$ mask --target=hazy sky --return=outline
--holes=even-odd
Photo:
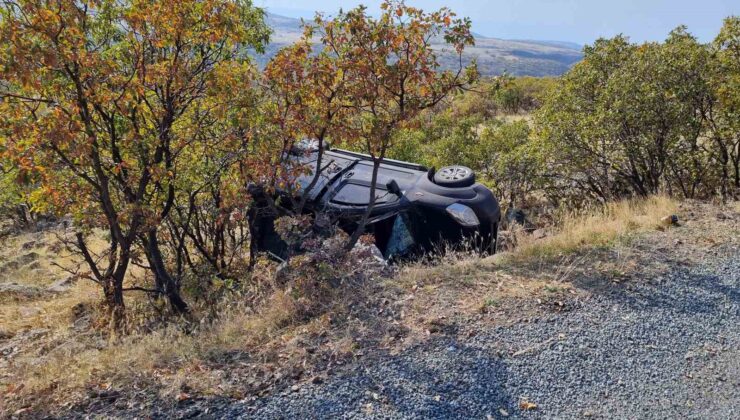
[[[511,0],[467,0],[463,1],[407,0],[407,4],[427,10],[448,6],[460,15],[472,18],[475,32],[487,36],[511,39],[530,39],[568,41],[580,43],[589,43],[601,36],[612,36],[622,32],[634,41],[663,40],[670,30],[681,24],[687,25],[692,33],[704,41],[709,41],[715,36],[721,26],[722,19],[727,16],[740,14],[740,0]],[[254,0],[255,4],[266,8],[273,13],[296,17],[311,17],[316,9],[331,14],[341,7],[348,9],[360,4],[366,4],[372,13],[377,13],[380,0],[345,1],[331,0]]]

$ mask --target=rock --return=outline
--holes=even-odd
[[[54,241],[48,245],[48,250],[49,252],[58,254],[64,250],[64,245],[62,242],[58,241]]]
[[[58,293],[66,291],[73,285],[76,279],[74,276],[70,275],[55,282],[46,289],[50,291]]]
[[[28,253],[23,255],[19,257],[15,260],[18,264],[19,265],[25,265],[30,263],[38,259],[39,255],[38,253],[34,252],[30,252]]]
[[[677,226],[678,224],[678,216],[674,214],[666,216],[665,216],[660,219],[660,221],[661,225],[666,226]]]
[[[43,278],[52,276],[52,274],[48,269],[42,268],[33,268],[35,269],[31,269],[31,273],[30,274],[35,278]]]
[[[62,229],[66,229],[72,226],[72,216],[68,214],[60,218],[58,228]]]
[[[36,247],[36,241],[35,241],[31,240],[33,241],[28,241],[22,244],[21,247],[22,250],[29,250],[35,247]]]
[[[546,237],[547,237],[547,231],[544,229],[537,229],[532,232],[532,237],[535,239],[542,239]]]
[[[38,221],[35,225],[35,231],[38,232],[42,232],[47,230],[53,227],[55,225],[54,224],[47,221]]]
[[[375,244],[371,244],[363,243],[360,241],[354,247],[351,252],[355,255],[361,258],[372,258],[374,262],[379,264],[383,266],[387,266],[387,261],[385,260],[381,251]]]
[[[31,286],[26,286],[15,283],[0,283],[0,296],[5,297],[28,298],[33,298],[38,296],[42,293],[41,289]]]
[[[24,267],[30,270],[36,270],[41,268],[41,263],[37,260],[35,261],[33,261]]]
[[[505,217],[506,221],[510,224],[514,224],[525,225],[526,221],[527,221],[525,212],[521,209],[513,208],[515,207],[511,207],[506,210]]]
[[[275,281],[279,284],[283,284],[289,280],[290,272],[288,262],[284,261],[279,264],[274,273],[274,277]]]
[[[26,318],[31,317],[41,312],[42,311],[40,308],[36,307],[28,307],[24,306],[18,308],[18,312],[22,317]]]
[[[18,269],[20,265],[17,261],[10,261],[5,264],[1,266],[0,267],[0,273],[10,270],[14,270]]]
[[[369,245],[371,254],[377,261],[383,263],[381,264],[386,264],[386,262],[381,251],[380,250],[376,245],[372,244],[373,245]]]
[[[310,381],[311,383],[316,384],[320,384],[324,382],[324,378],[322,376],[318,375],[314,376],[310,379]]]

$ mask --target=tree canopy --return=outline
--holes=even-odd
[[[269,30],[263,23],[263,12],[246,1],[210,0],[161,1],[157,0],[103,1],[3,1],[0,26],[2,78],[6,83],[2,92],[3,134],[9,156],[21,169],[35,172],[40,183],[31,200],[37,209],[71,214],[81,228],[76,245],[89,265],[89,277],[102,285],[110,306],[118,313],[123,309],[123,281],[137,243],[143,250],[156,280],[158,291],[167,296],[178,311],[187,311],[187,305],[179,298],[177,282],[170,277],[160,249],[158,227],[171,211],[181,169],[189,163],[181,161],[202,138],[192,134],[213,125],[212,115],[231,92],[227,87],[240,80],[247,58],[243,52],[246,45],[260,50],[268,38]],[[103,228],[110,233],[110,244],[104,257],[96,257],[86,246],[84,230]]]

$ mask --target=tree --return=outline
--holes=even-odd
[[[257,140],[254,135],[260,127],[260,105],[262,97],[256,83],[250,83],[258,78],[258,73],[248,62],[237,65],[222,66],[216,70],[207,98],[196,103],[189,114],[188,135],[193,141],[181,154],[179,160],[188,164],[179,166],[172,209],[166,219],[166,234],[162,236],[167,247],[168,259],[178,279],[189,273],[195,281],[202,280],[208,285],[212,276],[222,279],[237,279],[248,265],[247,242],[251,233],[246,216],[252,204],[248,191],[241,182],[242,176],[264,171],[267,165],[260,154],[255,152]]]
[[[380,163],[385,157],[394,140],[402,137],[394,135],[406,126],[423,110],[435,106],[451,92],[473,82],[477,77],[475,66],[464,67],[462,53],[465,47],[473,43],[469,19],[458,19],[447,7],[430,13],[406,5],[401,1],[387,1],[381,4],[382,14],[377,20],[368,15],[364,6],[345,12],[341,11],[336,17],[329,19],[319,14],[315,19],[313,31],[318,33],[323,48],[328,50],[330,59],[337,63],[335,67],[341,70],[341,77],[349,82],[343,87],[344,96],[340,102],[351,114],[343,142],[370,155],[373,165],[368,207],[350,238],[346,248],[351,249],[363,233],[375,203],[377,174]],[[442,37],[458,54],[458,71],[440,71],[436,53],[430,43],[434,37]]]
[[[177,313],[189,310],[180,296],[178,281],[170,275],[160,244],[160,228],[173,207],[179,171],[187,163],[180,160],[199,138],[190,136],[192,126],[202,123],[193,112],[201,108],[217,78],[231,73],[223,68],[238,66],[245,60],[244,47],[261,48],[270,33],[263,23],[263,12],[247,1],[205,0],[164,1],[160,0],[82,1],[23,0],[2,2],[2,16],[0,20],[2,79],[6,82],[0,94],[4,128],[16,164],[39,175],[40,189],[34,196],[36,207],[71,213],[82,230],[77,234],[77,246],[90,269],[89,278],[101,284],[114,327],[119,328],[124,315],[123,282],[138,246],[143,251],[155,281],[155,292],[166,296]],[[96,255],[87,247],[85,232],[102,227],[110,233],[110,245],[103,255]]]
[[[501,201],[507,200],[510,207],[521,207],[527,196],[543,186],[543,182],[541,178],[544,173],[542,151],[538,144],[530,139],[530,129],[527,121],[516,121],[516,122],[497,124],[486,127],[481,134],[479,144],[475,148],[478,164],[475,168],[479,170],[488,180],[494,191]]]
[[[711,136],[715,144],[722,170],[722,177],[733,184],[735,189],[740,189],[740,17],[732,16],[725,19],[723,27],[711,46],[713,57],[710,83],[717,100],[707,108],[707,120],[710,126]]]
[[[687,197],[710,194],[716,186],[713,152],[704,141],[705,125],[705,111],[714,101],[708,80],[710,58],[709,50],[680,26],[671,33],[664,43],[631,44],[624,36],[597,40],[594,45],[585,47],[585,58],[563,77],[558,89],[553,90],[535,119],[540,137],[551,152],[550,171],[559,177],[564,187],[573,186],[602,200],[607,200],[631,193],[641,195],[654,194],[662,191]]]
[[[316,165],[320,169],[323,165],[323,152],[326,141],[331,138],[346,142],[352,137],[353,132],[347,129],[351,113],[348,104],[351,100],[349,88],[351,81],[351,67],[355,64],[340,55],[340,47],[327,38],[322,38],[323,48],[315,51],[312,43],[315,27],[306,24],[302,38],[293,45],[283,49],[269,62],[264,71],[264,85],[273,101],[265,112],[276,131],[276,137],[280,139],[279,150],[283,156],[299,141],[309,139],[317,142],[318,150]],[[293,214],[301,214],[311,191],[319,180],[321,172],[316,170],[306,185],[294,185],[295,177],[302,175],[300,167],[290,168],[291,160],[283,159],[279,167],[289,169],[280,176],[274,172],[272,178],[273,182],[281,182],[288,191],[299,190],[299,198],[291,207]]]

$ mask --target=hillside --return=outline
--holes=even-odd
[[[661,197],[613,204],[603,209],[550,227],[544,238],[518,230],[516,247],[489,258],[451,254],[433,264],[411,262],[361,284],[350,280],[337,290],[323,315],[303,319],[281,293],[253,312],[237,304],[250,294],[233,295],[230,306],[209,328],[181,331],[176,328],[132,334],[122,341],[107,341],[100,323],[99,293],[92,282],[65,278],[59,266],[70,263],[56,248],[66,232],[63,222],[38,232],[18,232],[0,243],[0,388],[5,390],[0,405],[20,417],[82,417],[89,413],[114,417],[237,418],[334,417],[344,413],[360,418],[413,418],[416,412],[431,418],[574,418],[578,417],[659,418],[668,411],[679,417],[731,418],[738,401],[738,269],[740,206],[677,202]],[[157,324],[155,318],[139,314],[129,320],[144,330]],[[129,297],[129,304],[142,310],[154,304],[140,295]],[[661,216],[675,211],[680,223],[669,227],[658,223]]]
[[[582,58],[580,46],[570,43],[551,41],[519,40],[506,40],[476,35],[476,45],[466,49],[464,57],[468,60],[477,59],[481,75],[499,75],[505,72],[512,75],[521,76],[548,76],[561,75]],[[301,33],[301,20],[273,14],[268,14],[267,19],[268,24],[274,31],[271,42],[265,54],[256,57],[260,66],[264,65],[279,49],[297,40]],[[454,66],[454,55],[442,53],[440,58],[443,66]],[[445,50],[442,42],[435,44],[434,49]]]

